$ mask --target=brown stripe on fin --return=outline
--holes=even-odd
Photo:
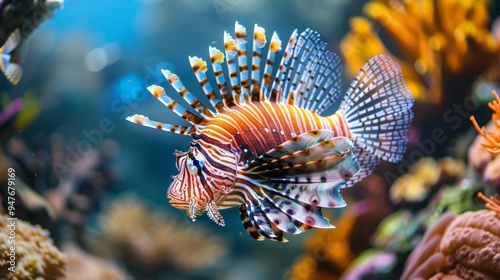
[[[247,41],[247,35],[246,28],[237,22],[235,22],[235,33],[237,48],[238,59],[239,77],[240,84],[243,95],[243,99],[246,104],[250,100],[245,96],[250,94],[250,87],[248,67],[247,51],[246,47]]]
[[[168,70],[162,69],[161,71],[165,77],[172,86],[190,106],[199,114],[204,118],[210,118],[214,116],[214,114],[188,90],[181,81],[177,75],[172,73]]]
[[[241,85],[238,76],[236,63],[237,47],[236,41],[232,38],[230,34],[224,31],[224,43],[225,49],[226,63],[228,70],[229,80],[231,89],[231,93],[234,101],[238,106],[241,102]]]
[[[217,112],[221,112],[223,105],[215,93],[210,83],[206,74],[207,69],[207,65],[205,61],[197,57],[191,57],[190,55],[189,60],[192,68],[198,81],[211,105],[214,107]]]
[[[196,132],[196,126],[182,126],[170,124],[167,124],[160,122],[152,120],[142,115],[136,115],[130,116],[125,119],[139,125],[157,129],[165,131],[182,135],[191,135]]]
[[[196,125],[202,122],[204,119],[196,115],[187,110],[167,95],[163,87],[155,85],[152,85],[147,88],[150,93],[168,108],[176,114],[185,120],[194,125]]]
[[[272,77],[275,61],[275,57],[277,52],[281,50],[281,41],[278,36],[276,32],[274,32],[271,39],[267,53],[266,62],[263,73],[263,83],[261,84],[260,95],[260,100],[269,100],[270,93],[271,91]]]
[[[260,80],[260,68],[262,52],[262,48],[266,45],[265,29],[255,24],[254,27],[253,45],[252,56],[252,66],[250,91],[251,93],[251,101],[256,102],[260,100],[260,89],[261,85]]]
[[[212,67],[221,97],[222,97],[224,108],[228,108],[232,107],[236,105],[232,95],[228,92],[228,88],[227,84],[225,80],[224,73],[222,66],[222,62],[224,61],[224,54],[218,49],[213,47],[209,47],[209,51]]]

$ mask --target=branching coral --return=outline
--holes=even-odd
[[[125,196],[112,202],[98,220],[99,227],[91,244],[98,254],[123,262],[131,272],[143,274],[154,274],[167,269],[173,270],[179,273],[195,273],[200,269],[205,268],[218,262],[228,251],[228,242],[221,236],[210,232],[202,226],[197,224],[186,225],[167,216],[162,210],[152,209],[144,202],[133,196]]]
[[[474,126],[474,127],[479,134],[485,138],[486,142],[481,142],[481,145],[485,147],[490,154],[494,155],[498,155],[500,152],[500,134],[492,131],[488,131],[485,127],[479,127],[479,126],[474,116],[470,116],[470,119]],[[493,112],[491,119],[494,125],[496,130],[500,129],[500,113],[500,98],[496,92],[497,91],[492,91],[492,94],[495,100],[491,102],[489,102],[488,106]]]
[[[0,215],[0,250],[1,254],[0,265],[0,275],[6,279],[26,280],[31,279],[58,279],[63,276],[66,264],[65,256],[53,245],[47,230],[42,229],[40,226],[33,226],[28,223],[18,219],[13,221],[8,219],[10,216]],[[8,255],[11,251],[15,252],[15,263],[8,263],[13,259]],[[15,266],[15,273],[8,270],[14,264]],[[16,243],[7,243],[13,239]],[[14,233],[10,232],[13,228]],[[11,249],[14,245],[14,250]]]
[[[479,197],[486,202],[486,203],[485,207],[490,210],[494,211],[500,214],[500,195],[496,195],[496,197],[491,196],[489,198],[485,196],[480,192],[478,193],[478,197]]]
[[[35,138],[33,148],[29,148],[22,139],[14,138],[9,139],[6,146],[7,150],[5,156],[9,166],[15,170],[16,176],[16,215],[20,218],[39,224],[51,231],[56,244],[60,244],[60,233],[68,224],[72,227],[76,240],[81,239],[82,228],[88,213],[97,208],[104,193],[119,178],[119,172],[114,160],[118,148],[115,142],[111,140],[104,140],[99,147],[80,154],[75,146],[82,142],[67,140],[59,134],[52,134],[49,142],[44,136],[39,134]],[[0,193],[5,194],[6,189],[0,189]],[[3,195],[1,199],[5,200],[7,196]]]
[[[470,89],[477,73],[481,73],[490,66],[494,64],[500,49],[489,29],[488,7],[490,2],[486,0],[475,1],[471,0],[422,0],[418,1],[406,0],[372,0],[364,6],[364,13],[381,27],[381,33],[389,38],[396,46],[395,56],[402,67],[405,78],[416,100],[424,103],[437,104],[443,101],[444,95],[458,95],[453,89]],[[357,17],[351,20],[351,32],[344,37],[341,46],[342,53],[347,62],[348,72],[354,75],[365,61],[375,55],[390,52],[376,32],[373,24],[365,18]]]
[[[500,98],[495,91],[491,91],[495,99],[487,105],[493,112],[490,123],[488,124],[488,128],[482,127],[479,126],[474,116],[471,116],[470,119],[474,127],[479,134],[478,136],[469,150],[468,156],[470,164],[476,171],[483,174],[485,181],[495,186],[500,186],[500,156],[497,155],[500,154]]]

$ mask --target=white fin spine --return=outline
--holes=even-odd
[[[311,55],[311,51],[313,47],[317,42],[310,37],[317,37],[317,40],[319,40],[319,35],[309,29],[305,30],[307,31],[302,32],[299,36],[290,61],[286,81],[283,81],[286,83],[286,87],[283,88],[283,93],[280,102],[282,103],[287,102],[288,96],[291,91],[293,91],[295,96],[295,105],[300,107],[302,104],[303,97],[303,92],[299,88],[301,80],[303,82],[304,78],[308,78],[303,76],[306,66],[312,65],[309,59]],[[311,77],[312,75],[307,76]]]
[[[237,45],[235,41],[228,32],[224,32],[224,43],[225,49],[226,63],[229,73],[229,77],[231,92],[234,100],[237,105],[239,105],[241,101],[241,86],[238,77],[236,62],[237,50]]]
[[[203,119],[198,116],[185,109],[182,105],[180,105],[167,95],[163,87],[156,85],[152,85],[146,88],[150,93],[162,103],[180,117],[194,125],[199,123]]]
[[[282,92],[280,98],[278,102],[283,104],[288,98],[288,96],[292,87],[296,87],[296,83],[301,76],[301,70],[297,65],[302,61],[302,57],[305,53],[305,49],[304,42],[305,44],[304,31],[298,35],[287,63],[285,69],[283,69],[285,74],[284,79],[280,81],[283,85],[282,88]],[[311,34],[306,34],[307,37]]]
[[[254,27],[253,45],[252,60],[251,85],[250,85],[251,101],[262,100],[260,93],[261,81],[260,74],[261,70],[260,66],[261,64],[262,48],[266,45],[265,29],[255,24]]]
[[[167,124],[160,122],[152,120],[145,116],[136,114],[132,116],[127,117],[126,120],[139,125],[157,129],[165,131],[182,135],[190,135],[196,132],[195,126],[182,126]]]
[[[272,80],[274,66],[276,53],[281,50],[281,46],[282,42],[276,32],[274,32],[271,39],[268,50],[267,55],[266,62],[263,74],[263,82],[261,83],[260,96],[260,100],[268,100],[270,95]]]
[[[212,87],[211,83],[210,83],[206,74],[207,68],[207,63],[203,60],[195,56],[193,57],[189,56],[190,64],[195,75],[198,81],[211,105],[215,108],[217,112],[221,111],[223,106]]]
[[[294,30],[289,40],[284,52],[273,81],[271,86],[270,91],[269,101],[276,102],[280,100],[280,92],[283,86],[286,75],[287,70],[289,66],[291,56],[293,55],[293,51],[295,47],[297,40],[297,30]]]
[[[314,87],[316,91],[316,94],[310,98],[306,107],[308,109],[319,114],[331,106],[338,98],[340,93],[342,78],[341,79],[342,71],[342,63],[340,57],[336,54],[332,52],[327,52],[326,57],[320,60],[319,69],[315,72],[318,77],[316,80]]]
[[[186,88],[177,75],[172,73],[169,70],[163,69],[161,71],[167,80],[172,86],[179,94],[196,112],[204,118],[209,118],[214,116],[214,114],[201,102]]]
[[[235,105],[235,102],[232,96],[228,91],[228,86],[225,80],[224,73],[222,66],[224,59],[224,54],[218,49],[213,47],[209,47],[209,53],[212,65],[212,68],[215,76],[219,91],[223,101],[223,104],[226,109],[230,107]]]
[[[239,75],[240,86],[243,94],[248,96],[250,92],[250,86],[248,66],[247,49],[246,50],[247,39],[247,35],[246,28],[237,22],[235,22],[235,36],[236,40],[237,48]],[[248,100],[248,97],[243,96],[245,100]]]

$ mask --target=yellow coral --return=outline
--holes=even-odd
[[[34,226],[21,220],[15,220],[15,244],[8,243],[11,234],[8,226],[12,221],[7,219],[11,217],[2,214],[0,217],[0,250],[2,253],[2,259],[0,259],[0,275],[5,276],[3,279],[14,279],[18,280],[29,279],[58,279],[64,275],[66,261],[65,257],[52,243],[48,231],[43,229],[39,226]],[[15,246],[15,271],[13,274],[8,270],[12,263],[8,263],[11,257],[6,254],[11,251],[11,246]]]
[[[392,185],[390,191],[390,198],[394,203],[398,203],[402,201],[413,202],[419,202],[426,198],[435,186],[448,180],[455,180],[464,174],[465,168],[463,161],[454,159],[449,157],[442,158],[436,161],[433,157],[425,157],[418,160],[412,167],[409,173],[398,178]]]
[[[444,78],[454,84],[456,80],[466,82],[460,77],[473,76],[485,70],[496,60],[492,59],[498,56],[500,48],[489,30],[489,23],[488,12],[489,0],[444,0],[440,1],[426,0],[413,1],[409,0],[374,0],[364,5],[364,13],[381,26],[382,31],[395,45],[397,49],[397,55],[393,56],[402,67],[404,76],[416,100],[427,103],[436,104],[442,102]],[[357,17],[350,21],[351,31],[342,39],[341,50],[346,61],[348,74],[355,75],[364,62],[375,55],[389,52],[375,30],[373,24],[365,18]]]

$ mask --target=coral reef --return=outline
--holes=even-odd
[[[402,67],[405,78],[417,101],[430,104],[436,104],[440,103],[453,104],[447,97],[452,97],[462,101],[466,93],[462,89],[470,89],[476,77],[476,73],[481,73],[495,63],[500,49],[489,29],[489,17],[488,13],[489,1],[453,0],[434,1],[430,0],[415,1],[405,0],[374,0],[367,3],[363,10],[367,17],[376,22],[381,29],[381,33],[389,38],[395,45],[397,54],[393,55]],[[351,32],[344,37],[341,46],[342,53],[347,62],[348,72],[354,75],[365,61],[379,53],[391,53],[375,30],[375,25],[367,19],[362,17],[356,17],[351,20]]]
[[[206,268],[216,263],[228,253],[229,246],[228,241],[221,236],[210,232],[204,226],[197,224],[186,225],[167,216],[164,210],[153,209],[140,199],[132,195],[127,195],[112,201],[98,219],[98,229],[92,234],[94,238],[89,241],[96,254],[122,262],[130,272],[142,275],[149,275],[168,270],[183,274],[195,273],[201,269]]]
[[[19,219],[13,221],[9,220],[10,216],[0,214],[0,249],[2,257],[0,261],[0,275],[6,279],[26,280],[31,279],[60,279],[64,274],[66,263],[66,257],[54,246],[47,230],[42,229],[39,225],[34,226]],[[11,252],[11,246],[15,246],[15,273],[9,271],[11,257],[7,254]],[[8,243],[12,235],[16,244]],[[14,235],[9,227],[14,223]]]

